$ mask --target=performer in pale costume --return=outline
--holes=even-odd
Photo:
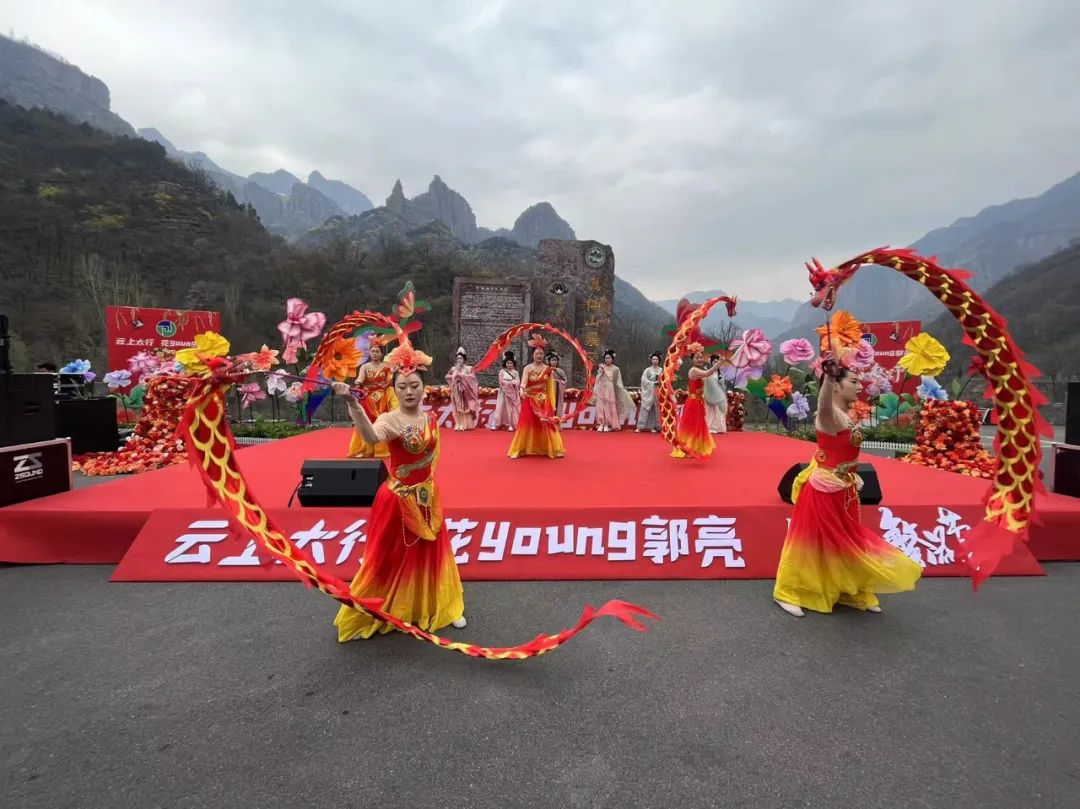
[[[663,359],[659,353],[653,353],[650,358],[650,366],[644,369],[640,382],[640,397],[638,417],[636,427],[636,432],[660,432],[659,423],[658,404],[656,398],[656,391],[662,372],[661,364]]]
[[[555,381],[555,398],[556,404],[555,411],[557,416],[562,417],[565,413],[565,392],[568,382],[567,374],[560,366],[560,358],[558,353],[551,349],[547,354],[546,359],[548,365],[552,368]]]
[[[517,370],[513,351],[507,351],[504,356],[501,369],[498,375],[498,390],[496,408],[489,422],[489,429],[506,429],[512,431],[516,429],[519,421],[522,404],[521,397],[521,381]]]
[[[777,572],[773,598],[784,611],[801,618],[805,609],[829,614],[837,604],[875,613],[881,611],[877,594],[913,590],[922,572],[921,566],[861,523],[859,491],[863,483],[856,473],[861,436],[846,413],[860,395],[861,385],[854,373],[834,359],[824,361],[816,419],[818,448],[809,467],[796,478],[791,496],[795,502]]]
[[[615,352],[607,349],[603,356],[603,361],[598,370],[594,390],[597,418],[598,432],[620,431],[625,420],[633,408],[633,401],[623,383],[621,371],[615,364]]]
[[[389,364],[384,361],[384,349],[387,338],[380,335],[374,335],[370,338],[369,349],[369,360],[359,367],[355,384],[366,394],[361,405],[371,422],[396,407],[397,403],[392,383],[393,370]],[[387,458],[390,452],[384,443],[373,445],[366,442],[359,431],[354,429],[351,437],[348,456],[355,458]]]
[[[433,475],[439,455],[440,437],[436,417],[422,409],[425,388],[422,373],[430,367],[432,358],[414,349],[405,338],[389,357],[397,405],[372,422],[367,411],[352,395],[346,383],[333,383],[334,392],[347,399],[355,428],[369,445],[387,445],[390,479],[379,488],[368,519],[366,548],[362,565],[349,587],[356,598],[382,598],[382,611],[432,632],[448,625],[465,627],[463,591],[454,555],[443,520],[440,496]],[[334,622],[341,642],[391,631],[393,627],[350,607],[342,606]]]
[[[557,458],[564,457],[565,452],[557,418],[554,411],[555,381],[553,370],[544,360],[547,343],[541,335],[534,335],[529,344],[532,349],[532,363],[523,368],[521,385],[522,399],[521,416],[508,454],[510,458],[535,455]]]
[[[706,408],[706,419],[710,434],[720,434],[727,432],[726,417],[728,403],[725,383],[719,372],[704,378],[704,397]],[[719,364],[721,357],[714,354],[708,359],[715,364]]]
[[[717,373],[720,366],[719,362],[706,367],[706,356],[700,343],[692,343],[686,348],[692,355],[693,366],[688,370],[688,389],[689,395],[683,407],[677,426],[677,436],[679,441],[686,446],[698,457],[709,457],[715,449],[715,442],[708,427],[704,397],[705,379]],[[690,457],[677,447],[670,454],[676,458]]]
[[[467,364],[467,355],[464,348],[459,348],[455,358],[455,363],[447,373],[446,380],[449,387],[454,417],[455,431],[465,431],[474,429],[477,424],[480,405],[478,379],[472,367]]]

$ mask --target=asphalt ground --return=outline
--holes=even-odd
[[[466,583],[467,629],[448,632],[470,642],[508,646],[573,624],[582,604],[618,597],[646,605],[663,617],[648,634],[633,633],[614,621],[600,622],[559,650],[536,660],[508,663],[473,660],[400,635],[339,645],[331,625],[336,604],[296,584],[109,584],[110,567],[0,567],[0,807],[44,807],[630,807],[1068,807],[1080,805],[1080,565],[1049,565],[1047,578],[994,579],[975,595],[965,579],[928,579],[913,593],[885,598],[881,616],[848,611],[792,619],[770,603],[771,581]]]

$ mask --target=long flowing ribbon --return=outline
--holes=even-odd
[[[224,396],[231,381],[223,361],[216,363],[212,373],[201,380],[188,401],[178,430],[188,448],[190,461],[197,468],[210,495],[227,510],[232,518],[259,547],[281,562],[304,583],[413,637],[465,655],[495,660],[520,660],[544,654],[557,648],[578,634],[599,617],[613,616],[635,631],[646,631],[647,627],[639,618],[658,618],[643,607],[613,599],[597,609],[587,605],[576,625],[554,634],[541,634],[529,642],[514,647],[487,647],[451,641],[393,616],[382,609],[382,600],[377,598],[359,598],[353,595],[345,581],[322,571],[304,550],[297,547],[269,516],[252,493],[233,452],[235,443],[228,426]]]

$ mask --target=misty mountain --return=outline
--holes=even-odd
[[[774,301],[755,301],[739,298],[735,322],[741,328],[761,328],[771,340],[791,328],[791,319],[802,303],[791,298]],[[728,320],[725,309],[721,306],[713,309],[705,319],[703,327],[706,332],[718,332]],[[708,290],[687,293],[684,297],[693,303],[700,303],[715,297],[730,294],[723,290]],[[679,299],[666,299],[654,302],[671,316],[675,314]]]
[[[318,171],[312,171],[308,177],[307,184],[319,191],[332,200],[348,215],[356,215],[374,207],[372,202],[364,193],[341,181],[327,179]]]
[[[271,173],[259,172],[251,174],[248,179],[281,196],[287,196],[291,193],[293,186],[301,181],[289,172],[283,169],[279,169]]]

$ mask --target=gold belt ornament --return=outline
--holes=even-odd
[[[415,462],[410,464],[404,464],[397,467],[394,472],[395,477],[401,480],[405,479],[413,472],[419,469],[430,465],[434,459],[434,451]],[[394,481],[395,484],[401,485],[398,481]]]

